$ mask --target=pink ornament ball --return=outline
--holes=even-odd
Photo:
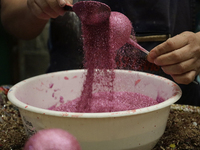
[[[81,150],[80,146],[76,138],[72,135],[66,131],[61,129],[53,128],[55,129],[46,129],[38,131],[36,134],[29,138],[25,145],[24,150]]]

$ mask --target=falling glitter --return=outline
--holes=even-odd
[[[84,67],[87,68],[87,73],[85,82],[83,86],[83,89],[81,97],[81,101],[79,102],[79,106],[81,110],[90,111],[92,97],[92,93],[94,89],[100,89],[100,91],[104,91],[104,90],[108,91],[112,94],[113,90],[113,86],[114,74],[113,70],[116,66],[115,62],[115,58],[116,54],[115,51],[111,51],[109,46],[109,37],[110,31],[109,24],[109,20],[106,21],[100,24],[94,26],[90,25],[82,24],[83,38],[83,42],[84,54],[85,60]]]
[[[135,45],[138,45],[136,39],[134,35],[134,30],[131,31],[132,26],[129,19],[124,15],[118,12],[111,12],[110,17],[106,19],[102,19],[104,22],[99,21],[99,17],[91,19],[96,22],[95,19],[98,19],[97,23],[93,24],[89,24],[85,21],[82,13],[80,11],[83,9],[75,9],[75,13],[80,15],[78,15],[82,22],[83,43],[84,57],[84,66],[87,70],[86,79],[83,85],[83,88],[81,96],[78,101],[76,100],[69,102],[72,105],[77,105],[74,107],[78,108],[79,112],[91,112],[97,110],[92,110],[93,108],[94,99],[99,99],[99,102],[94,104],[102,106],[101,111],[116,111],[129,110],[129,107],[123,107],[123,109],[114,109],[116,103],[118,105],[122,107],[122,104],[116,102],[120,100],[123,102],[126,98],[127,99],[131,100],[125,96],[120,96],[115,92],[113,90],[113,82],[115,78],[114,68],[123,69],[138,70],[140,67],[138,60],[140,61],[140,64],[142,64],[142,60],[137,59],[138,54],[140,54],[136,48],[130,44],[126,44],[131,35]],[[86,15],[97,11],[91,6],[93,3],[81,2],[78,8],[82,6]],[[150,99],[147,97],[143,100],[133,96],[136,94],[132,94],[132,99],[134,99],[136,105],[138,100],[146,104],[145,100]],[[103,98],[100,97],[96,98],[94,93],[104,93],[105,95],[100,94]],[[131,109],[142,108],[139,106],[137,107],[131,107]],[[127,93],[125,92],[120,95],[127,95]],[[119,98],[113,97],[117,94]],[[142,107],[146,107],[150,105],[145,105]],[[108,107],[113,109],[107,109]],[[88,6],[88,9],[85,8]],[[128,28],[128,31],[125,29]],[[120,21],[124,20],[124,22]],[[61,105],[64,106],[65,104]],[[156,102],[156,100],[153,101]]]

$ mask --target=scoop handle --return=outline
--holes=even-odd
[[[129,44],[130,44],[136,48],[142,51],[148,55],[149,53],[149,51],[148,51],[141,46],[130,37],[127,42]]]

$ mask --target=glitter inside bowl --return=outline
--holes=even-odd
[[[70,112],[88,112],[92,113],[103,112],[113,112],[129,110],[133,110],[158,104],[159,103],[155,100],[149,97],[138,93],[128,92],[114,92],[113,94],[102,92],[100,94],[100,92],[92,95],[92,97],[90,105],[90,110],[80,109],[83,107],[79,107],[80,102],[85,103],[81,101],[81,97],[76,99],[60,105],[61,106],[55,107],[51,107],[48,109],[52,110]]]

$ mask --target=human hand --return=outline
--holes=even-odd
[[[151,50],[147,57],[147,60],[152,63],[154,63],[159,66],[161,66],[162,70],[167,74],[171,75],[175,82],[179,83],[180,84],[188,84],[193,81],[200,71],[200,32],[196,33],[195,33],[187,31],[169,39]]]
[[[27,5],[30,10],[36,17],[40,19],[47,20],[51,18],[57,18],[60,14],[62,17],[66,11],[62,8],[67,4],[72,4],[73,0],[27,0]]]

